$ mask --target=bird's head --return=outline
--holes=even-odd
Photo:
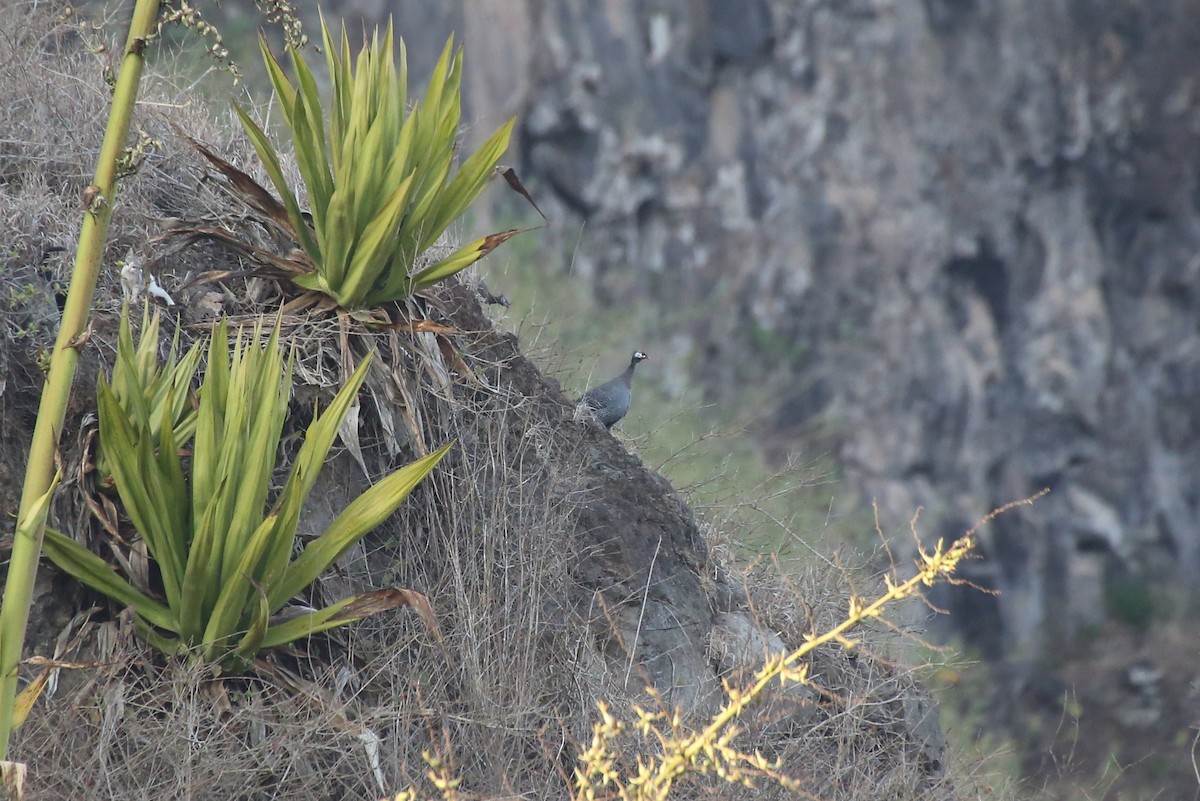
[[[635,365],[649,358],[647,354],[639,350],[633,353],[631,359],[631,365]]]

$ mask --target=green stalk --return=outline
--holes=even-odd
[[[143,51],[155,29],[159,0],[136,0],[120,72],[114,90],[112,107],[93,182],[85,197],[86,208],[60,330],[54,347],[36,421],[18,515],[18,524],[0,608],[0,761],[6,758],[11,729],[20,661],[45,525],[23,526],[36,502],[49,491],[54,476],[56,452],[78,358],[77,345],[86,329],[112,213],[118,160],[125,146],[144,63]]]

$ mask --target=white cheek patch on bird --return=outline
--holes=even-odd
[[[576,419],[583,413],[590,414],[609,429],[627,415],[632,402],[632,382],[635,369],[638,363],[647,359],[649,355],[639,350],[633,352],[628,367],[620,374],[587,391],[578,401],[576,409]]]

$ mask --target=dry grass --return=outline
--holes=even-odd
[[[201,668],[173,663],[163,670],[146,669],[136,663],[124,665],[73,696],[71,704],[57,703],[20,731],[18,755],[30,763],[35,798],[232,798],[273,797],[281,791],[294,791],[310,799],[368,797],[377,794],[365,751],[346,722],[341,705],[316,705],[290,692],[258,681],[231,687],[208,681]]]
[[[305,651],[279,655],[255,677],[217,681],[195,665],[164,664],[133,640],[123,619],[101,612],[38,650],[92,665],[63,673],[56,695],[41,702],[14,744],[14,757],[29,762],[34,798],[375,798],[413,784],[428,791],[422,752],[441,753],[467,792],[483,797],[565,798],[576,753],[589,736],[600,698],[619,708],[640,694],[598,647],[603,638],[578,604],[594,590],[573,585],[574,566],[586,558],[572,524],[577,510],[593,500],[560,432],[558,408],[511,380],[512,362],[474,345],[491,332],[462,332],[454,341],[474,377],[466,376],[430,335],[370,334],[344,320],[326,317],[289,320],[285,332],[298,349],[296,430],[302,429],[307,408],[338,381],[347,357],[373,346],[382,353],[363,396],[358,438],[322,474],[304,524],[316,533],[365,480],[451,438],[459,445],[389,525],[371,535],[312,590],[326,601],[365,587],[395,584],[424,592],[435,604],[441,639],[404,610],[311,641]],[[28,416],[36,400],[36,350],[54,335],[53,283],[65,279],[68,260],[54,255],[43,269],[42,254],[57,246],[73,252],[80,207],[108,103],[102,70],[113,56],[86,54],[75,22],[55,18],[57,6],[29,0],[0,8],[0,217],[9,235],[0,260],[0,322],[7,328],[0,355],[9,384],[0,395],[0,468],[17,475]],[[189,274],[244,266],[231,254],[207,244],[180,251],[155,240],[172,217],[218,222],[266,245],[272,237],[204,176],[198,157],[171,132],[171,122],[245,166],[254,162],[225,114],[215,114],[158,77],[136,122],[160,143],[135,175],[123,183],[95,312],[97,336],[84,358],[91,375],[110,360],[121,294],[113,264],[132,248],[168,290],[188,297],[178,324],[187,337],[215,310],[246,314],[278,302],[279,289],[253,278],[182,289]],[[935,799],[956,797],[949,784],[932,780],[911,727],[914,680],[888,657],[897,634],[882,628],[863,634],[870,646],[855,652],[823,648],[813,660],[816,694],[776,696],[748,729],[743,747],[781,758],[812,795],[825,799]],[[803,571],[755,568],[740,581],[758,626],[793,644],[812,629],[842,619],[852,571],[816,560]],[[702,776],[678,787],[679,798],[784,798],[780,788],[738,789]],[[55,512],[61,527],[92,526],[70,482]],[[70,420],[79,433],[93,394],[85,368]],[[741,570],[718,557],[707,579]],[[78,441],[65,446],[74,465],[82,458]],[[444,296],[422,310],[434,315]]]
[[[130,642],[110,656],[92,653],[91,658],[116,659],[122,668],[93,686],[60,695],[18,735],[17,754],[28,760],[39,797],[173,797],[254,798],[293,795],[308,798],[368,798],[422,780],[422,752],[452,744],[447,752],[468,787],[489,796],[535,792],[543,797],[562,793],[555,754],[583,734],[584,710],[598,690],[582,682],[571,664],[585,627],[566,610],[569,549],[561,488],[571,477],[549,474],[542,431],[530,426],[514,441],[514,413],[501,395],[487,406],[429,424],[462,443],[451,463],[410,498],[402,524],[375,533],[318,591],[339,597],[347,588],[391,583],[419,589],[434,600],[443,638],[440,645],[413,615],[402,612],[362,623],[277,664],[283,679],[212,682],[195,668],[145,666],[149,658]],[[345,457],[323,477],[318,492],[355,479],[359,466]],[[362,737],[380,738],[379,764],[373,766]],[[381,442],[364,447],[368,460],[387,458]],[[74,732],[76,739],[63,742],[61,731]],[[103,627],[84,642],[94,644]]]

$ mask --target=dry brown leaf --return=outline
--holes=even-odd
[[[50,668],[45,668],[28,684],[17,694],[12,713],[12,725],[13,729],[19,728],[25,721],[37,700],[41,695],[46,686],[51,670]]]
[[[427,320],[402,320],[385,325],[385,327],[411,333],[431,333],[437,335],[454,335],[460,332],[452,326],[437,323]]]
[[[314,290],[305,293],[283,305],[279,313],[283,316],[295,315],[314,307],[317,312],[324,312],[331,308],[330,297]]]
[[[351,319],[369,326],[380,327],[385,327],[390,324],[390,319],[384,310],[377,308],[370,309],[360,309],[350,310],[347,312]]]
[[[424,437],[422,427],[418,418],[421,408],[406,382],[403,367],[399,365],[393,365],[392,374],[393,383],[404,402],[399,406],[401,417],[409,431],[409,436],[419,456],[427,456],[430,452]]]
[[[513,168],[501,165],[497,165],[495,169],[496,174],[500,175],[512,189],[526,199],[529,203],[542,218],[548,222],[548,218],[537,205],[529,192],[522,183]]]
[[[89,669],[103,667],[110,665],[112,663],[99,661],[68,661],[35,655],[22,660],[23,664],[52,669]]]
[[[184,139],[222,173],[231,186],[248,204],[287,231],[296,234],[285,206],[249,175],[234,166],[191,137],[179,132]]]
[[[226,685],[226,681],[222,679],[218,679],[206,683],[205,687],[212,700],[215,713],[218,720],[222,720],[233,714],[233,708]]]
[[[488,235],[483,241],[479,248],[479,258],[481,259],[486,256],[497,247],[510,239],[514,236],[535,229],[508,229],[508,230]]]
[[[443,356],[461,376],[473,382],[480,387],[487,387],[462,358],[458,350],[447,337],[438,336],[437,340]]]
[[[106,496],[85,492],[83,496],[86,504],[93,515],[101,524],[105,531],[116,540],[124,542],[118,530],[118,519],[116,507]]]
[[[0,760],[0,790],[3,794],[2,798],[11,799],[15,801],[24,801],[25,797],[24,788],[27,770],[27,765],[24,763]]]
[[[410,606],[422,620],[437,642],[442,644],[442,637],[432,605],[426,596],[418,591],[400,588],[385,588],[360,595],[342,611],[348,619],[358,619],[403,606]]]
[[[302,250],[294,250],[286,256],[249,244],[230,232],[220,228],[201,226],[186,226],[171,229],[156,237],[155,242],[180,237],[184,238],[181,248],[202,240],[213,241],[226,245],[235,251],[264,266],[264,270],[244,271],[245,275],[259,275],[276,278],[288,278],[314,271],[316,267]],[[189,281],[188,285],[203,283],[241,274],[243,272],[218,270],[200,274]]]

